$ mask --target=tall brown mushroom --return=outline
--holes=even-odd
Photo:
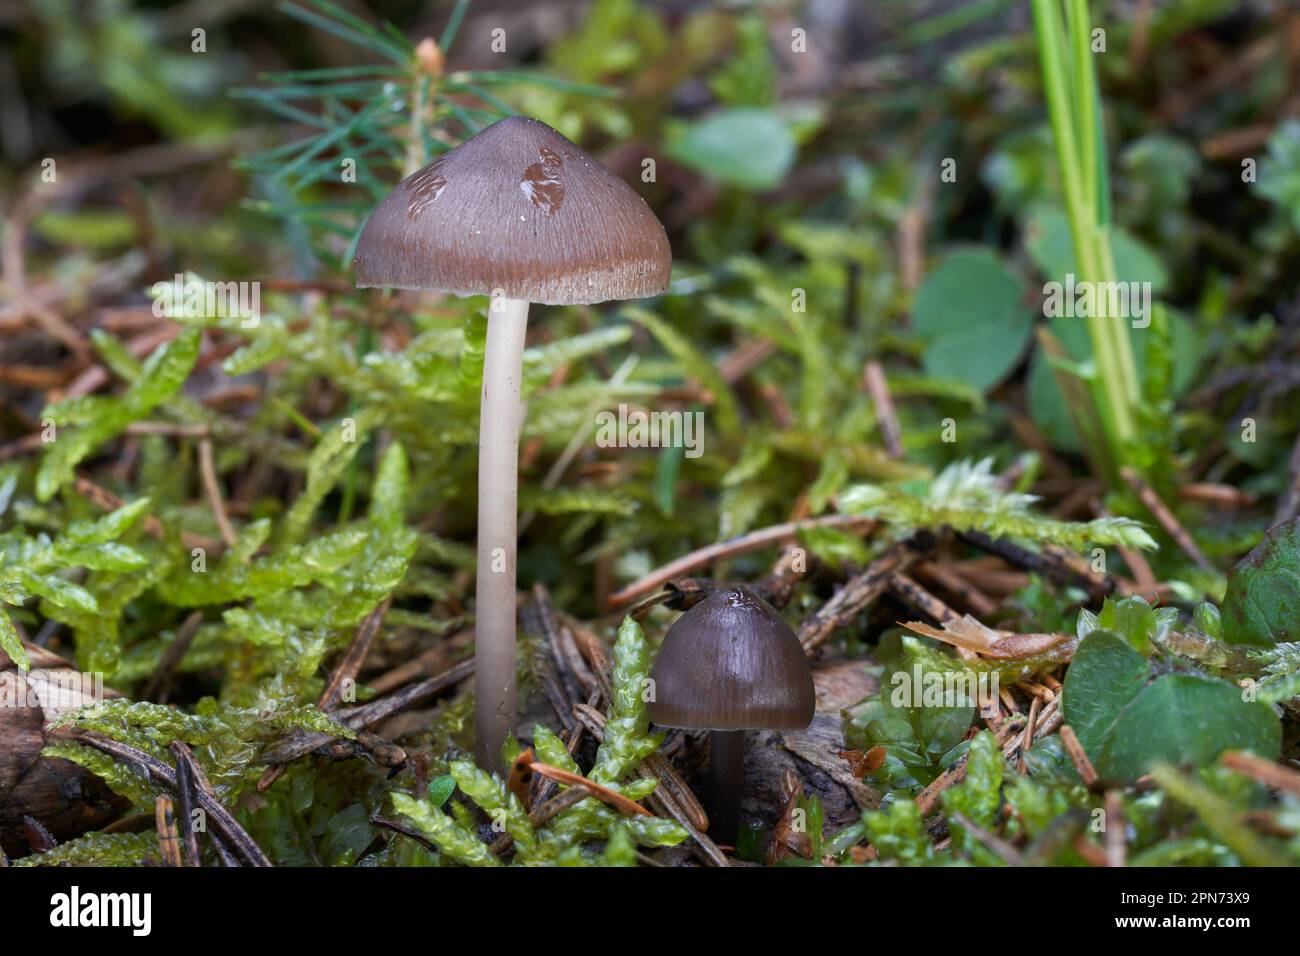
[[[372,215],[361,235],[355,260],[356,286],[411,289],[491,296],[481,396],[476,603],[476,757],[480,766],[501,771],[501,745],[516,721],[515,673],[517,472],[522,360],[529,303],[569,305],[653,296],[667,289],[672,256],[664,229],[639,194],[587,153],[541,121],[517,116],[499,121],[402,181]]]
[[[808,661],[795,633],[774,609],[746,587],[717,590],[681,615],[671,626],[661,646],[651,672],[654,698],[647,706],[652,720],[660,726],[712,731],[704,800],[713,836],[731,842],[737,834],[746,730],[762,728],[784,730],[807,728],[815,713],[815,689]]]

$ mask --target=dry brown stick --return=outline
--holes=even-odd
[[[215,830],[246,865],[264,867],[272,865],[264,853],[216,797],[200,768],[192,762],[191,767],[197,785],[195,789],[196,800]],[[175,793],[179,787],[175,771],[146,752],[90,731],[80,731],[71,735],[73,739],[103,752],[122,762],[138,768],[160,785]]]
[[[1098,775],[1089,758],[1072,727],[1068,725],[1061,725],[1059,733],[1063,745],[1079,773],[1085,785],[1090,789],[1094,788],[1099,780]]]
[[[647,772],[657,778],[667,794],[682,810],[691,826],[701,831],[706,831],[709,823],[706,811],[685,780],[667,758],[657,752],[645,760],[645,768]]]
[[[1074,841],[1074,849],[1091,867],[1107,867],[1109,862],[1105,852],[1083,834],[1079,834]]]
[[[399,834],[413,840],[429,850],[436,853],[440,852],[437,846],[430,841],[418,831],[400,822],[388,819],[377,814],[370,817],[370,822],[377,826]]]
[[[978,588],[945,565],[932,561],[918,563],[914,569],[916,575],[943,589],[962,603],[977,617],[986,618],[997,612],[999,606]]]
[[[571,620],[566,620],[560,631],[558,649],[565,660],[564,669],[574,677],[580,686],[583,696],[588,697],[593,693],[602,691],[600,685],[586,659],[573,628]]]
[[[23,436],[0,446],[0,462],[8,460],[39,449],[44,444],[41,433],[38,432]]]
[[[544,585],[539,583],[534,586],[534,596],[540,627],[545,638],[546,648],[569,710],[560,718],[567,723],[572,717],[572,707],[592,694],[590,686],[584,686],[583,677],[574,667],[573,655],[568,647],[570,643],[564,634],[549,592]]]
[[[180,769],[183,765],[189,782],[188,791],[191,796],[192,803],[201,803],[201,797],[205,794],[215,797],[215,791],[202,767],[197,761],[188,745],[179,741],[174,741],[170,748],[177,765],[177,782],[179,791],[181,782]],[[214,828],[205,828],[210,842],[217,856],[225,868],[238,868],[244,865],[240,857],[236,855]],[[206,810],[200,809],[199,813],[205,820],[207,815]],[[191,809],[191,824],[195,812]],[[198,861],[196,842],[196,853],[195,860]],[[200,861],[193,865],[201,865]]]
[[[439,675],[408,686],[394,693],[361,706],[340,712],[339,719],[351,729],[357,730],[374,725],[398,712],[430,698],[472,676],[474,669],[474,660],[467,660],[453,666]]]
[[[888,455],[895,459],[901,459],[905,454],[901,439],[901,430],[884,371],[882,365],[877,361],[873,360],[866,363],[863,374],[863,383],[870,396],[875,407],[877,419]]]
[[[1290,460],[1289,466],[1292,479],[1285,493],[1281,496],[1273,521],[1274,526],[1290,519],[1300,512],[1300,436],[1298,436]]]
[[[154,435],[161,435],[175,437],[182,437],[201,438],[210,436],[212,432],[211,425],[204,423],[177,423],[157,421],[141,421],[132,423],[127,426],[126,433],[133,436]]]
[[[1059,697],[1043,707],[1039,715],[1037,728],[1033,739],[1041,739],[1056,731],[1062,725],[1064,717],[1060,705],[1060,698]]]
[[[598,689],[604,700],[608,701],[612,699],[611,669],[604,646],[599,637],[592,631],[566,615],[565,620],[568,632],[575,648],[588,667],[595,688]]]
[[[889,578],[889,586],[891,591],[905,602],[940,623],[957,619],[961,616],[908,575],[896,571]],[[959,657],[965,660],[971,660],[978,656],[971,649],[959,645],[955,649]]]
[[[922,817],[927,816],[936,806],[943,791],[962,780],[967,772],[968,755],[963,755],[957,762],[932,782],[914,799]],[[995,734],[1005,756],[1013,752],[1018,743],[1015,739],[1015,733],[1019,725],[1017,720],[1006,720]]]
[[[201,479],[215,520],[223,540],[228,547],[234,547],[237,536],[226,512],[220,489],[215,467],[212,444],[210,439],[205,438],[199,442],[199,462]]]
[[[340,692],[345,682],[356,679],[375,639],[382,627],[384,619],[392,603],[392,596],[386,598],[362,620],[352,642],[332,673],[317,702],[318,709],[331,712],[340,702]]]
[[[718,362],[717,369],[722,380],[733,386],[769,357],[779,350],[774,340],[763,338],[756,338],[740,344]]]
[[[642,768],[646,774],[658,780],[660,785],[651,796],[652,801],[657,797],[662,798],[666,804],[675,804],[682,812],[692,827],[702,831],[707,830],[708,818],[704,809],[687,784],[668,759],[657,752],[646,759]],[[603,740],[603,732],[606,721],[605,716],[593,706],[585,704],[575,705],[575,714],[585,727],[598,741]]]
[[[1275,762],[1238,751],[1228,751],[1221,759],[1223,766],[1246,775],[1274,789],[1300,795],[1300,772]]]
[[[195,610],[184,620],[171,641],[164,650],[155,669],[141,695],[142,700],[165,704],[169,693],[171,680],[175,670],[183,659],[199,630],[203,619],[202,610]]]
[[[1021,756],[1015,765],[1022,774],[1026,772],[1026,759],[1025,755],[1034,745],[1034,736],[1039,726],[1039,714],[1043,707],[1043,700],[1039,697],[1035,697],[1030,703],[1030,714],[1024,723],[1024,729],[1019,746]]]
[[[1020,747],[1022,758],[1022,771],[1023,769],[1023,754],[1031,749],[1037,727],[1042,705],[1042,699],[1036,696],[1032,699]]]
[[[364,705],[336,713],[337,718],[351,730],[360,730],[380,722],[398,712],[430,698],[472,676],[474,663],[471,659],[456,665],[440,675],[407,687],[397,692]],[[271,746],[263,755],[263,760],[270,765],[286,763],[299,758],[336,739],[327,733],[297,731]],[[279,775],[271,776],[270,781],[263,785],[274,765],[258,783],[259,790],[265,790]]]
[[[359,626],[353,641],[335,669],[317,701],[318,708],[329,713],[339,704],[339,692],[346,680],[354,680],[361,667],[373,641],[382,626],[383,620],[392,602],[391,595],[365,617]],[[385,748],[394,748],[398,753],[396,763],[377,760],[380,765],[398,765],[405,760],[405,752],[378,738],[373,741],[360,741],[360,735],[358,741],[365,750],[372,751],[378,749],[381,755],[388,752]],[[287,769],[287,763],[268,768],[259,780],[258,789],[264,791],[274,784]],[[346,754],[336,754],[337,759],[342,759]]]
[[[444,668],[448,658],[457,650],[468,647],[472,644],[474,633],[473,628],[456,633],[440,642],[430,649],[392,669],[366,682],[368,688],[377,695],[384,695],[421,677],[433,677]]]
[[[913,578],[901,572],[894,572],[889,577],[889,588],[900,598],[924,614],[941,623],[962,617],[935,595],[928,591]]]
[[[183,866],[179,839],[177,833],[172,801],[168,797],[160,795],[155,798],[155,829],[158,836],[159,848],[162,865],[169,867],[179,867]]]
[[[554,766],[533,760],[528,760],[528,766],[534,772],[566,785],[581,785],[589,790],[591,796],[625,813],[648,816],[655,816],[649,810],[621,794],[583,776]]]
[[[407,761],[407,754],[403,748],[371,732],[359,730],[354,740],[335,738],[315,751],[336,761],[365,755],[378,766],[391,769],[401,767]]]
[[[529,812],[529,821],[534,828],[540,827],[560,813],[574,806],[593,794],[585,785],[578,784],[572,786],[540,804]],[[496,855],[500,855],[508,850],[513,844],[513,837],[508,832],[503,834],[488,847]]]
[[[994,538],[980,531],[961,532],[961,537],[981,549],[1002,558],[1012,565],[1043,574],[1062,583],[1081,585],[1097,598],[1114,589],[1114,582],[1100,576],[1083,573],[1079,568],[1063,562],[1058,554],[1032,551],[1006,539]]]
[[[532,810],[529,815],[530,821],[534,827],[542,826],[554,817],[590,796],[594,795],[585,784],[576,784],[571,786]]]
[[[124,503],[122,499],[83,476],[77,476],[74,486],[77,492],[103,511],[110,512],[122,507]],[[181,539],[186,548],[201,548],[207,551],[218,551],[224,546],[222,541],[182,530]],[[165,535],[163,524],[156,516],[146,515],[141,518],[141,525],[150,536],[162,540]]]
[[[1108,867],[1125,867],[1127,859],[1126,827],[1121,793],[1117,790],[1107,790],[1104,799],[1105,821],[1105,835],[1104,842]]]
[[[950,822],[954,822],[961,826],[974,840],[1010,866],[1020,866],[1023,862],[1023,855],[1018,849],[1005,840],[977,825],[963,814],[954,810],[948,816]]]
[[[538,662],[539,682],[544,693],[562,724],[564,731],[569,731],[573,724],[573,707],[582,697],[577,679],[567,671],[565,658],[559,647],[559,626],[549,592],[543,584],[536,583],[531,598],[521,609],[521,617],[526,629],[539,631],[543,639],[544,651]]]
[[[1093,482],[1089,481],[1081,483],[1058,502],[1049,512],[1052,517],[1064,520],[1068,520],[1087,510],[1090,504],[1096,497],[1100,491],[1100,486]]]
[[[949,787],[959,782],[964,778],[967,768],[967,762],[964,756],[959,762],[948,769],[923,789],[921,793],[914,799],[922,818],[930,814],[939,801],[941,793]]]
[[[1250,507],[1258,501],[1258,495],[1243,491],[1231,485],[1212,482],[1189,482],[1178,487],[1177,492],[1180,499],[1215,507],[1234,510]]]
[[[1218,571],[1200,550],[1191,536],[1157,494],[1131,466],[1122,466],[1119,473],[1133,490],[1139,499],[1165,531],[1194,563],[1202,570],[1212,574]]]
[[[788,522],[762,529],[722,542],[709,545],[675,560],[611,595],[607,603],[610,610],[616,610],[659,588],[670,581],[716,562],[752,552],[794,538],[800,531],[828,527],[868,529],[876,525],[874,519],[857,516],[832,515],[820,518]]]
[[[180,842],[184,849],[187,866],[198,867],[202,865],[197,835],[194,829],[195,780],[191,768],[191,761],[184,758],[181,754],[189,752],[187,745],[179,741],[173,741],[169,748],[174,757],[177,783],[177,797],[179,813],[179,830]]]
[[[806,652],[811,652],[831,637],[834,631],[850,622],[888,587],[892,574],[902,571],[921,558],[927,543],[918,536],[890,546],[863,571],[852,578],[828,601],[804,622],[799,631],[800,641]]]
[[[545,639],[546,650],[559,681],[562,695],[571,710],[560,719],[567,721],[572,717],[571,707],[591,695],[592,689],[577,661],[576,649],[562,627],[549,592],[544,585],[539,583],[534,586],[534,600],[539,626]]]

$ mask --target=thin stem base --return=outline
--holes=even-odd
[[[710,733],[710,754],[705,783],[705,807],[709,820],[709,833],[715,840],[733,845],[738,835],[740,802],[743,788],[743,768],[745,748],[745,730],[726,731],[716,730]]]

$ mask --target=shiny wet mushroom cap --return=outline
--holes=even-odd
[[[794,632],[771,606],[745,587],[717,591],[682,614],[666,634],[651,672],[654,699],[647,704],[652,721],[661,726],[709,731],[709,761],[703,788],[711,835],[725,842],[737,840],[744,780],[745,730],[755,729],[792,730],[807,727],[815,714],[815,689],[808,660]]]
[[[625,182],[551,127],[535,119],[515,116],[497,122],[402,181],[374,213],[362,232],[354,262],[357,286],[444,291],[462,295],[489,294],[499,289],[505,297],[543,304],[587,304],[657,295],[667,289],[672,255],[664,229],[642,198]]]
[[[801,729],[811,722],[815,707],[815,691],[807,658],[794,632],[773,608],[748,589],[738,587],[716,592],[687,611],[669,628],[652,670],[655,700],[648,705],[652,720],[660,726],[710,730],[775,729]]]

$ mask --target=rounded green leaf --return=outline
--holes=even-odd
[[[1166,674],[1149,685],[1122,713],[1111,734],[1107,748],[1094,760],[1098,771],[1105,779],[1134,780],[1161,763],[1202,767],[1211,765],[1227,750],[1247,750],[1267,759],[1275,759],[1280,751],[1281,731],[1279,719],[1267,704],[1243,701],[1241,689],[1220,680],[1189,674]]]
[[[1121,712],[1142,692],[1149,675],[1149,664],[1145,657],[1120,636],[1105,630],[1095,630],[1079,644],[1069,669],[1063,690],[1062,705],[1066,723],[1074,730],[1084,750],[1094,762],[1098,759]]]
[[[1262,542],[1229,572],[1221,616],[1222,638],[1231,643],[1269,646],[1276,643],[1300,640],[1300,515],[1271,529]]]
[[[961,381],[984,392],[1004,378],[1020,358],[1032,329],[1032,316],[1024,301],[1024,283],[991,252],[978,248],[950,253],[929,273],[917,294],[913,309],[913,323],[917,332],[928,340],[923,367],[930,376]]]
[[[781,183],[794,163],[797,147],[793,134],[788,124],[770,109],[746,107],[718,111],[682,129],[670,146],[670,153],[677,161],[724,183],[752,190],[772,189]]]

